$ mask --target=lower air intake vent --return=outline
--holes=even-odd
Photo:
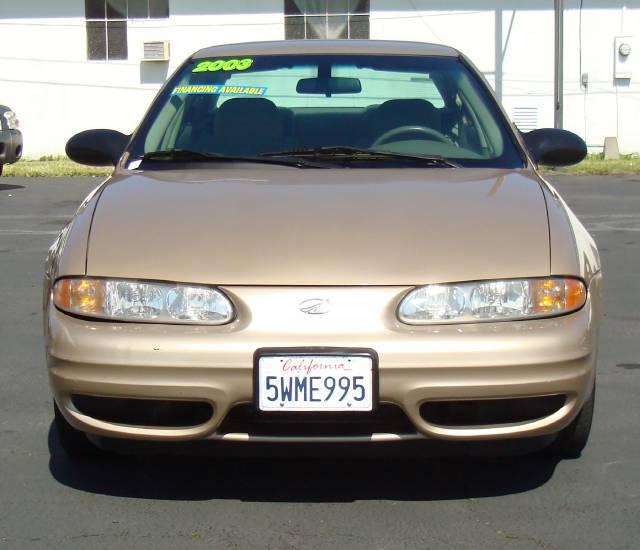
[[[550,396],[532,397],[509,399],[494,399],[426,402],[420,407],[420,413],[423,419],[431,424],[446,427],[501,425],[532,421],[546,417],[558,411],[564,404],[566,399],[565,395],[552,395]]]
[[[213,415],[213,407],[209,403],[198,401],[185,401],[150,399],[139,399],[103,397],[74,394],[71,401],[79,412],[92,418],[106,422],[135,426],[158,427],[172,428],[177,427],[190,427],[200,425],[210,420]]]

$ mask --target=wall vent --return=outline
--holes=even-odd
[[[170,57],[170,52],[169,41],[151,41],[143,43],[143,61],[169,61]]]
[[[514,123],[521,132],[528,132],[537,129],[538,125],[538,107],[514,107],[512,111],[512,118]]]

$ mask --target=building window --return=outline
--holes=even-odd
[[[285,0],[284,4],[285,18],[285,39],[368,39],[370,34],[369,23],[370,0]]]
[[[169,18],[169,0],[128,0],[128,19],[152,19]]]
[[[87,34],[87,56],[89,60],[123,60],[128,58],[127,29],[127,19],[156,19],[169,17],[169,0],[85,0],[85,14]]]

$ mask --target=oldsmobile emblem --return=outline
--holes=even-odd
[[[298,308],[301,312],[312,315],[320,315],[328,313],[330,304],[329,299],[313,298],[302,301],[298,306]]]

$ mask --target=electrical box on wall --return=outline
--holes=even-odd
[[[634,55],[634,38],[630,36],[621,36],[615,37],[614,50],[614,73],[615,79],[631,79],[633,75],[632,66]]]

